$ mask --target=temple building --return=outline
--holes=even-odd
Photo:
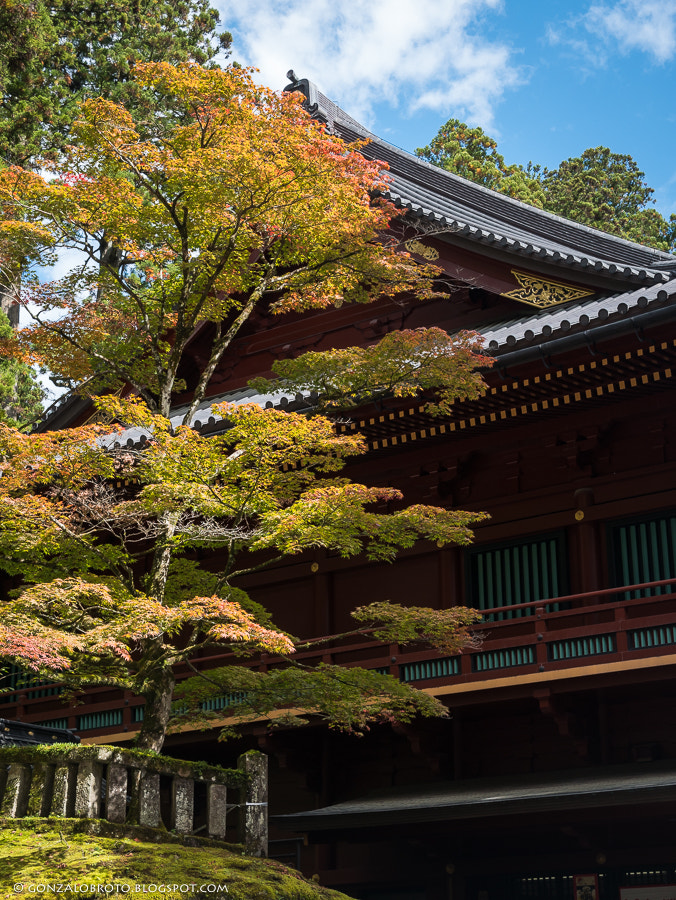
[[[273,853],[360,900],[667,900],[676,896],[676,326],[676,257],[579,225],[449,174],[373,136],[306,81],[293,79],[286,89],[303,91],[309,111],[346,140],[370,140],[362,152],[389,165],[389,198],[406,213],[407,247],[412,254],[441,268],[448,284],[447,294],[425,302],[405,298],[280,317],[255,314],[211,384],[212,395],[197,418],[202,430],[217,428],[208,408],[215,401],[274,403],[246,386],[252,376],[269,374],[272,361],[308,350],[369,344],[392,330],[436,325],[450,332],[478,330],[496,364],[485,373],[487,389],[479,399],[455,404],[451,415],[431,417],[421,401],[388,400],[362,409],[336,427],[363,433],[369,452],[347,466],[347,476],[364,483],[400,488],[406,501],[489,512],[470,548],[441,548],[421,542],[388,565],[316,551],[245,577],[241,585],[271,612],[276,625],[302,638],[336,634],[350,626],[349,611],[361,603],[381,600],[443,608],[465,603],[484,612],[481,645],[454,657],[364,639],[326,643],[321,659],[382,670],[443,700],[449,718],[374,728],[360,740],[319,726],[270,733],[265,722],[253,723],[240,742],[217,743],[218,732],[182,731],[167,738],[167,754],[227,764],[247,746],[270,754]],[[140,698],[97,688],[80,707],[63,707],[54,686],[32,683],[16,673],[0,699],[2,717],[75,730],[85,743],[130,741],[143,713]],[[85,401],[69,399],[54,411],[44,427],[57,428],[82,420]],[[291,409],[308,406],[301,395],[284,401]]]

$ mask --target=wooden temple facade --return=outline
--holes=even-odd
[[[322,883],[366,900],[661,900],[676,896],[676,348],[676,258],[558,218],[449,175],[369,135],[307,82],[293,82],[288,89],[304,90],[310,111],[348,138],[372,137],[366,152],[390,164],[390,197],[408,212],[409,251],[440,266],[448,277],[448,296],[424,303],[405,300],[252,321],[212,385],[214,399],[266,403],[245,385],[251,376],[268,373],[273,359],[315,349],[368,343],[394,329],[434,324],[449,331],[480,330],[495,361],[481,399],[456,405],[451,416],[431,418],[420,403],[394,401],[366,409],[337,427],[361,431],[369,452],[347,468],[354,480],[401,488],[407,501],[489,511],[470,549],[443,549],[421,543],[389,565],[342,559],[320,551],[249,577],[243,586],[272,612],[276,624],[299,636],[331,635],[345,629],[354,606],[379,599],[441,608],[464,603],[485,612],[482,646],[453,657],[369,641],[327,643],[321,659],[378,668],[439,697],[449,706],[449,718],[373,730],[360,740],[318,727],[268,733],[267,723],[254,723],[238,745],[219,744],[214,733],[184,731],[168,738],[165,753],[226,764],[248,745],[270,754],[272,837]],[[139,699],[100,689],[75,709],[60,705],[57,688],[15,677],[0,700],[1,716],[71,728],[85,741],[126,743],[143,715]],[[47,425],[56,428],[78,416],[78,403],[65,403]],[[200,427],[215,427],[206,404]],[[284,401],[299,409],[308,401],[300,396]]]

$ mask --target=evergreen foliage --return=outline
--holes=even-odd
[[[606,146],[586,149],[581,156],[562,161],[555,170],[543,169],[540,176],[545,195],[545,208],[557,214],[627,239],[663,250],[671,250],[674,245],[676,217],[672,215],[668,223],[653,207],[653,189],[646,183],[644,174],[630,155],[613,153]]]
[[[35,0],[3,0],[0,11],[0,157],[10,164],[31,165],[36,158],[52,157],[62,151],[69,139],[70,128],[78,113],[79,103],[86,98],[107,97],[138,113],[147,112],[151,99],[130,76],[136,62],[152,61],[209,63],[219,51],[227,51],[232,37],[227,33],[217,33],[218,13],[206,0]]]
[[[38,382],[34,371],[29,365],[2,353],[3,342],[11,342],[13,336],[11,326],[5,313],[0,310],[0,421],[10,425],[24,425],[38,420],[42,412],[42,401],[44,397],[44,391]]]
[[[538,207],[544,206],[544,195],[539,181],[519,165],[507,165],[503,157],[498,151],[496,141],[485,133],[480,127],[472,128],[457,119],[450,119],[440,129],[428,146],[416,149],[416,155],[435,165],[483,186]]]
[[[451,119],[441,127],[429,145],[416,151],[417,155],[435,165],[483,186],[581,223],[660,250],[672,251],[676,245],[676,216],[672,215],[668,221],[654,208],[653,189],[646,183],[644,174],[631,156],[614,153],[605,147],[589,148],[579,156],[562,161],[556,169],[549,169],[530,163],[526,168],[516,165],[507,165],[498,150],[496,141],[484,133],[481,128],[472,128],[456,119]]]

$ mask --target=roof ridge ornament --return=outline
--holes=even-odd
[[[540,309],[548,308],[585,297],[591,296],[596,292],[583,289],[567,284],[540,277],[532,274],[512,269],[511,272],[521,287],[502,294],[504,296]]]

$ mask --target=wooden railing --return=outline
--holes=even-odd
[[[65,744],[0,748],[0,815],[14,819],[28,816],[97,819],[120,825],[166,828],[181,836],[204,832],[208,837],[225,841],[228,827],[228,813],[238,813],[237,837],[249,855],[267,856],[267,757],[254,751],[240,756],[237,769],[227,769],[108,746]],[[200,809],[194,803],[197,785],[202,785]],[[163,797],[162,782],[169,784],[169,797]],[[162,806],[169,807],[168,821],[163,821]],[[237,802],[229,802],[232,789]]]
[[[321,648],[301,650],[295,657],[308,665],[323,662],[376,669],[418,686],[483,681],[510,674],[571,668],[596,662],[609,662],[676,653],[676,578],[673,578],[533,601],[485,610],[486,621],[474,627],[481,646],[458,655],[442,657],[435,651],[380,643],[366,635],[361,638],[323,638]],[[90,690],[86,703],[75,710],[60,706],[54,685],[43,684],[19,686],[0,694],[0,709],[5,717],[31,722],[71,728],[83,736],[132,733],[139,727],[143,711],[142,700],[128,692],[123,695],[104,689]],[[193,665],[203,670],[241,661],[225,654],[194,660]],[[265,655],[247,664],[263,670],[279,662]],[[178,679],[191,673],[176,672]],[[507,615],[497,622],[488,619]],[[227,715],[227,697],[222,712]]]

